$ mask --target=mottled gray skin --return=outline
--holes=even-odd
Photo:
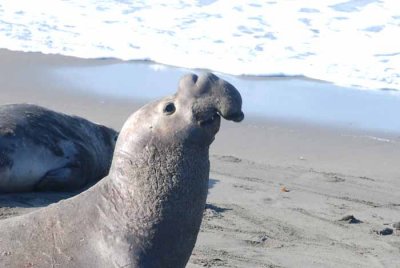
[[[0,192],[52,191],[65,191],[78,190],[89,183],[93,183],[106,176],[109,170],[117,137],[117,132],[104,126],[96,124],[82,118],[59,113],[39,106],[27,104],[12,104],[0,106]]]
[[[240,94],[233,86],[211,74],[205,74],[200,77],[189,75],[182,77],[177,94],[145,106],[131,116],[124,125],[118,139],[109,175],[94,186],[81,194],[30,214],[8,219],[0,222],[0,267],[115,267],[176,268],[185,267],[193,249],[200,226],[205,205],[209,178],[209,147],[220,127],[220,116],[237,122],[243,119]]]

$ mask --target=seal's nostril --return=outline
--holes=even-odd
[[[192,74],[192,79],[193,83],[196,83],[198,79],[198,76],[194,74]]]

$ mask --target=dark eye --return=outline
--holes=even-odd
[[[175,111],[175,105],[173,103],[169,103],[165,106],[164,111],[164,113],[168,115],[170,115],[174,113]]]

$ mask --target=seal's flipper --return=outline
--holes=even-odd
[[[82,173],[80,168],[74,167],[63,167],[58,169],[52,170],[46,173],[40,181],[35,185],[34,190],[37,191],[70,191],[77,190],[87,183],[82,180]]]

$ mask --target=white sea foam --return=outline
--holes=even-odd
[[[332,82],[341,85],[375,89],[386,88],[400,90],[400,3],[395,0],[328,0],[324,1],[306,0],[253,1],[237,0],[180,0],[163,1],[89,0],[84,1],[70,0],[38,0],[34,1],[14,0],[0,0],[0,47],[15,50],[57,53],[86,58],[117,57],[124,60],[147,59],[166,64],[191,68],[203,68],[236,75],[300,75]]]

